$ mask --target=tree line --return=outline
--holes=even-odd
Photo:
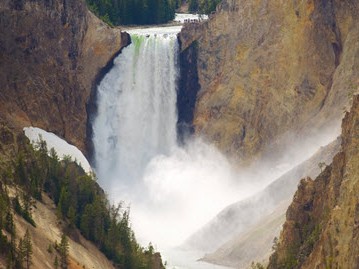
[[[87,3],[90,10],[100,18],[111,26],[124,25],[142,25],[166,23],[174,19],[176,9],[179,8],[183,1],[181,0],[86,0]],[[194,13],[209,14],[215,11],[217,6],[222,0],[186,0],[189,8],[189,12]]]
[[[67,226],[67,231],[71,231],[77,228],[85,238],[95,243],[98,248],[114,263],[116,267],[130,269],[134,268],[151,269],[155,260],[153,248],[145,249],[138,244],[130,224],[129,211],[120,204],[115,206],[110,204],[104,193],[95,180],[94,175],[86,174],[82,168],[68,156],[60,160],[54,149],[47,150],[46,142],[40,140],[36,146],[30,145],[26,136],[20,136],[18,143],[19,147],[16,158],[10,164],[8,168],[3,170],[0,176],[0,253],[8,258],[8,268],[23,268],[21,264],[24,260],[19,260],[22,256],[18,254],[20,247],[16,246],[16,235],[13,214],[17,214],[21,216],[36,228],[36,224],[31,217],[31,209],[35,199],[41,201],[44,193],[52,198],[57,207],[57,215]],[[9,198],[6,185],[16,185],[22,187],[22,193],[14,198]],[[66,268],[64,260],[60,259],[57,263],[62,268]],[[10,235],[10,239],[1,232],[4,228]]]
[[[189,11],[193,13],[210,14],[216,10],[216,6],[222,1],[220,0],[188,0]]]
[[[125,25],[138,24],[142,25],[149,24],[159,24],[167,22],[174,19],[176,7],[177,9],[180,4],[180,0],[86,0],[90,10],[110,25]]]

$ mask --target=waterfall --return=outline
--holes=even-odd
[[[250,195],[245,187],[239,190],[233,183],[233,171],[229,162],[214,146],[208,145],[198,138],[188,141],[182,146],[178,146],[176,134],[177,113],[176,109],[177,93],[176,84],[179,73],[177,34],[181,27],[167,27],[163,28],[149,28],[130,31],[132,43],[122,50],[121,54],[114,60],[114,66],[105,76],[98,87],[97,98],[98,112],[92,124],[95,162],[95,170],[100,184],[109,195],[110,199],[116,203],[122,201],[131,206],[131,219],[133,228],[140,243],[146,245],[151,241],[161,250],[169,249],[182,243],[185,239],[211,219],[225,206],[237,200],[239,195]]]
[[[247,169],[235,170],[227,158],[213,146],[206,144],[197,136],[180,147],[176,143],[176,82],[178,74],[178,52],[177,33],[181,27],[168,27],[159,29],[151,28],[130,31],[132,44],[123,49],[122,53],[115,59],[113,67],[98,86],[97,99],[98,113],[92,124],[95,161],[95,170],[99,181],[114,202],[125,201],[131,205],[131,218],[134,230],[140,243],[144,245],[151,241],[160,251],[165,250],[165,257],[169,257],[170,266],[175,265],[181,268],[202,268],[194,261],[204,253],[186,257],[175,252],[171,253],[173,247],[180,245],[192,234],[200,229],[228,205],[247,198],[256,193],[303,159],[301,151],[296,155],[276,156]],[[317,139],[311,147],[312,151],[318,147],[326,139]],[[284,163],[277,167],[271,165],[282,159]],[[303,148],[303,142],[296,147],[308,149],[308,145]],[[222,225],[227,228],[225,220]]]
[[[114,66],[104,78],[98,88],[98,114],[93,124],[94,135],[93,139],[95,151],[96,171],[99,178],[105,186],[126,188],[135,183],[140,179],[147,164],[153,157],[159,154],[169,154],[170,150],[176,145],[176,124],[177,120],[176,103],[176,82],[178,74],[177,65],[178,45],[176,33],[177,27],[174,31],[161,33],[146,33],[136,32],[131,35],[132,42],[114,61]],[[109,186],[115,182],[115,186]]]

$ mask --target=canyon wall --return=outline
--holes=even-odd
[[[182,51],[195,42],[198,51],[197,68],[200,87],[197,97],[193,122],[196,133],[205,136],[209,141],[213,142],[224,152],[242,160],[250,160],[264,154],[269,145],[285,150],[284,136],[293,143],[292,133],[297,140],[325,130],[329,132],[336,128],[339,133],[340,120],[354,93],[358,91],[359,59],[359,6],[356,0],[341,1],[335,0],[326,1],[322,0],[269,1],[265,0],[248,1],[240,0],[225,0],[217,8],[217,12],[206,22],[202,24],[185,26],[180,35]]]
[[[186,138],[190,135],[194,133],[193,119],[195,106],[198,92],[200,88],[198,79],[197,64],[197,58],[198,50],[197,46],[195,42],[194,42],[181,52],[179,57],[180,67],[180,76],[177,95],[177,109],[178,115],[177,130],[177,134],[179,142],[183,143]]]
[[[84,1],[54,1],[38,0],[34,1],[22,0],[3,0],[0,5],[0,127],[5,130],[9,129],[16,132],[20,132],[24,126],[36,126],[57,134],[78,147],[85,153],[87,115],[86,108],[96,76],[100,71],[128,41],[127,35],[121,35],[120,29],[113,29],[109,27],[88,11]]]
[[[330,144],[321,148],[310,158],[287,172],[274,181],[261,191],[246,199],[227,206],[214,218],[187,240],[184,246],[203,250],[206,254],[202,260],[216,264],[237,268],[248,268],[252,261],[262,262],[263,261],[267,262],[271,253],[274,237],[278,237],[285,219],[285,213],[292,199],[301,178],[309,176],[313,178],[319,175],[321,171],[318,163],[331,163],[334,156],[340,151],[341,141],[339,138]]]
[[[359,211],[358,207],[359,177],[359,96],[355,96],[351,111],[344,118],[342,126],[342,151],[335,156],[333,161],[314,181],[310,178],[303,179],[286,214],[286,220],[278,242],[275,246],[276,252],[271,256],[269,268],[359,268],[358,252],[359,246]]]

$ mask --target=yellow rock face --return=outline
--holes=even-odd
[[[269,267],[274,269],[285,268],[289,264],[294,268],[359,268],[358,256],[359,244],[359,199],[358,195],[359,187],[359,96],[355,96],[351,112],[346,114],[342,126],[342,151],[335,156],[332,162],[314,181],[310,179],[302,180],[300,185],[286,214],[286,222],[283,227],[277,250],[271,257]]]
[[[55,133],[85,151],[86,125],[87,120],[86,105],[90,95],[92,85],[97,74],[126,42],[121,37],[120,30],[112,29],[98,19],[87,10],[85,1],[75,1],[65,7],[62,1],[41,2],[35,1],[1,1],[0,6],[1,19],[0,26],[0,125],[4,124],[21,133],[24,126],[36,126]]]
[[[190,29],[185,29],[182,44],[187,45],[195,39],[198,46],[198,72],[201,89],[198,95],[194,118],[197,133],[203,135],[216,144],[225,152],[239,159],[248,160],[260,156],[267,146],[289,131],[304,135],[312,128],[320,128],[333,120],[339,123],[343,113],[343,107],[349,103],[348,93],[358,91],[359,59],[358,28],[359,10],[356,1],[276,1],[251,1],[238,0],[223,2],[215,14],[206,24],[195,30],[191,40]]]

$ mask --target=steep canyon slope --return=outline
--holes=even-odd
[[[313,178],[319,175],[321,171],[317,163],[331,163],[333,158],[340,150],[340,140],[339,138],[327,146],[321,148],[309,159],[289,171],[276,180],[261,191],[246,199],[235,203],[228,206],[224,209],[213,219],[186,241],[186,246],[198,249],[201,249],[207,253],[202,260],[213,263],[238,268],[245,268],[249,267],[252,261],[267,261],[270,255],[274,237],[278,236],[285,219],[285,213],[297,188],[299,182],[301,178],[309,176]]]
[[[5,0],[0,2],[0,161],[1,187],[6,183],[7,164],[14,161],[14,155],[18,154],[18,143],[17,138],[25,126],[36,126],[55,133],[78,147],[85,153],[87,121],[87,105],[98,75],[107,64],[128,42],[127,35],[121,33],[119,29],[112,29],[89,12],[83,0],[76,1],[60,0]],[[55,253],[51,254],[46,249],[51,242],[58,240],[64,229],[57,217],[53,202],[46,197],[46,201],[36,203],[36,208],[32,212],[38,228],[31,227],[21,217],[15,216],[15,223],[19,237],[29,228],[33,242],[33,268],[52,268]],[[77,231],[80,242],[75,242],[70,239],[70,268],[114,268],[111,262],[99,250],[96,245],[86,240]],[[0,255],[0,268],[6,267],[6,257]]]
[[[85,151],[86,126],[87,120],[86,107],[96,76],[109,61],[128,41],[126,35],[121,34],[119,29],[112,29],[102,22],[88,11],[84,1],[52,1],[38,0],[34,1],[20,0],[6,0],[0,2],[0,125],[4,129],[6,124],[12,130],[21,131],[24,126],[36,126],[55,133]]]
[[[293,137],[301,139],[322,131],[339,131],[340,119],[354,92],[358,91],[359,59],[359,5],[357,1],[321,0],[270,1],[266,0],[247,1],[241,0],[224,0],[217,8],[216,14],[210,16],[209,22],[198,25],[187,25],[182,31],[180,37],[183,52],[190,47],[197,47],[197,68],[200,87],[197,97],[193,122],[197,134],[204,135],[210,141],[215,143],[222,151],[242,160],[251,160],[255,156],[260,157],[267,150],[275,148],[285,150],[285,137],[293,143]]]
[[[335,156],[333,161],[314,181],[310,178],[303,179],[286,214],[286,220],[275,253],[271,256],[269,268],[359,268],[359,261],[358,257],[359,227],[359,201],[358,197],[359,179],[359,96],[355,96],[351,110],[344,118],[342,126],[342,151]]]

